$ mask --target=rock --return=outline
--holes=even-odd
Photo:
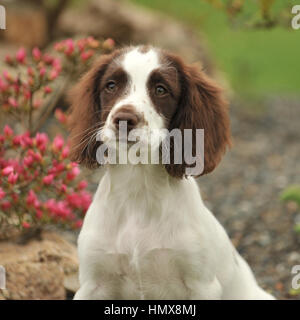
[[[72,273],[71,273],[65,276],[64,281],[64,285],[65,289],[73,293],[75,293],[79,288],[79,284],[78,273],[76,272]]]
[[[58,21],[57,32],[66,36],[72,36],[80,34],[85,35],[91,35],[98,38],[105,38],[109,37],[114,39],[118,45],[135,44],[149,44],[162,47],[180,54],[193,63],[200,60],[204,67],[206,72],[212,73],[213,68],[212,63],[204,46],[205,44],[203,37],[186,26],[159,12],[148,10],[144,8],[123,0],[114,1],[108,0],[90,0],[85,9],[77,10],[68,9],[63,13]]]
[[[65,240],[65,239],[53,232],[42,232],[42,240],[31,240],[25,244],[20,244],[4,241],[0,241],[0,265],[4,266],[6,273],[6,290],[0,290],[0,299],[66,299],[66,290],[76,290],[75,280],[78,268],[78,263],[76,247]],[[72,289],[69,285],[65,288],[65,283],[71,282],[65,280],[73,276],[73,282]]]
[[[38,7],[34,7],[23,5],[20,2],[9,4],[6,8],[7,28],[3,34],[4,39],[8,41],[16,44],[25,46],[29,47],[38,46],[43,46],[47,43],[48,35],[47,37],[48,30],[47,25],[46,12]]]

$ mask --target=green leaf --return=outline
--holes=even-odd
[[[300,295],[300,289],[290,289],[289,293],[291,296],[295,296]]]
[[[300,223],[299,223],[295,225],[294,230],[298,233],[300,234]]]
[[[299,185],[289,186],[286,190],[282,191],[284,192],[280,195],[280,199],[283,201],[292,201],[296,202],[299,207],[300,205],[300,187]]]

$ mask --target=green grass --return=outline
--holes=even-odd
[[[297,31],[290,28],[278,27],[271,29],[263,29],[235,28],[231,27],[224,12],[214,8],[203,0],[131,0],[136,3],[163,12],[180,20],[194,27],[196,31],[202,32],[206,36],[210,52],[214,58],[219,68],[224,71],[231,83],[234,90],[240,95],[245,96],[261,97],[267,94],[292,94],[299,93],[300,85],[300,30]],[[253,8],[252,1],[247,1],[248,6],[245,15],[249,14]],[[285,1],[277,0],[275,10],[284,5],[287,5]]]

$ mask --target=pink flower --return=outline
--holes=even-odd
[[[60,173],[65,170],[65,166],[62,162],[58,162],[58,163],[54,161],[53,163],[53,167],[52,168],[48,170],[48,174],[52,174],[56,175]]]
[[[45,55],[44,53],[43,60],[47,65],[53,64],[52,63],[54,59],[53,57],[46,53]]]
[[[23,162],[26,167],[30,167],[33,163],[34,162],[34,158],[30,155],[29,155],[25,157],[24,158]]]
[[[28,100],[31,98],[31,92],[29,91],[24,91],[24,95],[23,93],[25,99]]]
[[[36,99],[33,104],[33,106],[36,110],[37,109],[41,106],[42,102],[41,100],[37,99]]]
[[[64,46],[62,42],[58,42],[54,44],[54,49],[57,51],[62,51],[64,47]]]
[[[27,74],[32,77],[33,75],[34,77],[34,71],[32,67],[28,67],[27,70]]]
[[[5,125],[3,132],[4,132],[4,136],[7,137],[11,137],[13,134],[13,130],[9,127],[11,126]]]
[[[58,217],[66,218],[71,214],[71,210],[68,206],[67,202],[65,201],[60,201],[56,203],[58,204],[57,205],[55,211],[56,215],[60,216]]]
[[[13,192],[12,194],[11,192],[11,196],[14,202],[17,202],[19,198],[19,195]]]
[[[43,133],[37,133],[35,138],[37,147],[38,147],[41,152],[44,152],[46,149],[48,141],[48,137],[47,134]]]
[[[16,135],[13,139],[13,143],[16,147],[17,146],[21,145],[21,137],[19,134],[17,137]]]
[[[53,69],[50,71],[49,80],[51,80],[51,81],[56,79],[58,77],[59,73],[57,69]]]
[[[4,198],[6,194],[2,188],[0,186],[0,200]]]
[[[39,162],[43,161],[42,160],[42,156],[39,152],[35,152],[31,149],[29,149],[27,154],[33,157],[34,161]]]
[[[63,124],[65,124],[67,121],[67,117],[65,113],[60,109],[59,108],[55,110],[55,116],[58,121]]]
[[[74,45],[74,41],[72,39],[69,39],[65,40],[65,42],[66,47],[65,51],[64,51],[67,56],[73,55],[72,54],[74,51],[75,47]]]
[[[92,50],[88,50],[90,51],[82,52],[80,56],[83,62],[84,61],[85,61],[89,59],[94,55],[94,51]]]
[[[82,200],[82,209],[85,211],[87,211],[92,201],[92,197],[90,193],[83,191],[80,193]]]
[[[2,174],[5,176],[7,176],[11,174],[11,172],[12,174],[14,170],[12,166],[8,166],[6,167],[2,170]]]
[[[69,154],[70,148],[69,146],[65,146],[63,149],[61,154],[63,159],[66,159],[67,158]]]
[[[12,107],[17,108],[18,107],[18,103],[15,98],[11,97],[9,97],[8,100],[8,102]]]
[[[66,201],[61,201],[57,202],[53,199],[50,199],[46,201],[45,206],[46,208],[54,217],[59,218],[67,218],[71,215],[71,211]]]
[[[82,190],[86,188],[88,184],[87,181],[83,180],[79,182],[77,187],[78,187],[79,190]]]
[[[38,61],[41,59],[41,55],[42,55],[40,50],[38,49],[40,48],[35,47],[34,49],[33,47],[32,54],[33,58]]]
[[[77,42],[77,47],[78,47],[80,52],[82,52],[84,50],[87,43],[86,39],[78,39]]]
[[[53,181],[54,179],[54,175],[52,174],[50,174],[46,176],[43,178],[43,183],[46,185],[50,185]]]
[[[54,138],[53,145],[54,150],[61,150],[64,144],[64,138],[63,140],[62,136],[58,135]]]
[[[30,206],[35,206],[33,207],[37,206],[38,202],[38,200],[36,195],[34,191],[32,190],[30,190],[27,196],[26,201],[27,205]]]
[[[41,219],[43,214],[42,210],[38,209],[36,209],[36,217],[37,219]]]
[[[41,67],[39,73],[41,78],[42,77],[44,76],[46,72],[46,68],[45,67]]]
[[[19,93],[20,91],[20,85],[16,83],[15,82],[12,86],[12,87],[15,92],[15,93]]]
[[[24,63],[25,61],[26,56],[26,52],[24,48],[23,47],[19,49],[16,55],[16,60],[20,63]]]
[[[78,229],[82,227],[83,221],[81,220],[77,220],[74,225],[75,228]]]
[[[8,182],[11,184],[15,184],[17,180],[19,175],[17,174],[19,173],[10,173],[8,177]]]
[[[3,74],[4,79],[8,81],[8,82],[12,82],[13,80],[13,79],[10,73],[6,70],[5,71],[4,69]]]
[[[2,79],[1,77],[0,80],[0,92],[6,91],[8,87],[8,86]]]
[[[23,228],[27,229],[30,228],[30,224],[27,222],[23,222],[22,224]]]
[[[24,147],[31,147],[33,145],[33,141],[31,137],[30,136],[29,132],[25,132],[22,136],[21,134],[21,145]]]
[[[44,89],[44,93],[47,94],[51,93],[52,92],[52,88],[48,86],[45,86]]]
[[[89,47],[94,48],[98,48],[100,44],[100,42],[92,37],[88,37],[87,40],[87,44],[88,42]]]
[[[59,73],[60,71],[61,73],[62,68],[60,59],[56,58],[55,58],[52,63],[53,68]]]
[[[80,208],[82,204],[82,200],[80,195],[76,193],[72,193],[67,196],[67,200],[70,205],[71,206],[75,208]]]
[[[54,212],[56,207],[56,204],[55,200],[51,198],[52,199],[48,199],[45,203],[45,208],[49,211],[53,213]]]
[[[67,186],[64,184],[62,184],[60,188],[60,191],[64,193],[68,192],[67,191]]]
[[[5,201],[1,203],[1,207],[3,211],[4,211],[10,208],[11,207],[11,203],[9,201]]]
[[[14,64],[13,63],[13,60],[11,56],[10,55],[6,55],[5,58],[5,62],[10,65]]]
[[[77,177],[80,172],[80,169],[77,167],[73,167],[67,174],[67,180],[71,180],[70,181],[75,179],[76,175]]]

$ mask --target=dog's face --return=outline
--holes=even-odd
[[[186,65],[179,57],[151,47],[131,47],[118,50],[109,55],[103,56],[81,80],[70,93],[72,107],[70,120],[71,134],[71,150],[73,159],[90,167],[96,165],[96,151],[101,142],[109,143],[110,137],[109,132],[118,130],[122,121],[126,122],[128,132],[134,129],[141,129],[151,132],[156,129],[204,129],[204,169],[202,174],[212,171],[218,163],[227,146],[230,142],[229,122],[226,103],[221,95],[221,90],[204,74],[195,67]],[[185,167],[188,165],[184,164],[169,164],[165,165],[167,171],[170,175],[182,178],[185,174]],[[96,135],[100,132],[101,141],[96,141]]]

